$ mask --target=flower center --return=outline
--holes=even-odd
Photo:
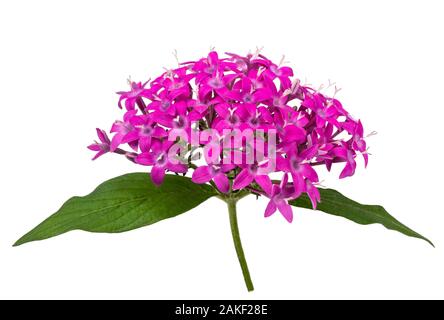
[[[251,164],[249,167],[249,169],[250,173],[255,174],[256,174],[256,173],[258,170],[258,165],[256,162],[255,164]]]
[[[291,166],[292,168],[295,172],[299,172],[301,168],[300,163],[297,159],[293,159],[291,162]]]
[[[162,165],[161,166],[165,164],[166,164],[167,160],[167,155],[165,153],[161,153],[163,154],[160,154],[156,161],[158,165]]]
[[[259,119],[256,117],[252,117],[249,121],[252,126],[257,126],[259,123]]]
[[[175,120],[174,121],[174,127],[180,129],[181,129],[185,127],[187,122],[186,120],[187,119],[182,116],[177,116]]]
[[[184,86],[185,84],[181,81],[177,81],[179,82],[174,81],[170,87],[170,89],[175,90],[180,88]]]
[[[224,87],[224,83],[223,82],[220,78],[216,77],[215,78],[211,78],[208,82],[208,85],[214,89],[220,89]]]
[[[243,100],[246,103],[251,103],[253,102],[253,98],[251,94],[248,93],[244,95]]]
[[[271,66],[270,67],[270,71],[277,76],[280,76],[281,74],[280,70],[276,67],[278,66],[273,65]]]
[[[318,116],[319,116],[324,119],[325,119],[326,115],[324,110],[323,109],[319,109],[317,112]]]
[[[218,174],[221,170],[219,166],[213,165],[209,167],[211,168],[210,169],[213,176],[214,175]]]
[[[239,121],[238,117],[234,114],[231,114],[228,118],[228,122],[232,125],[234,125],[238,123]]]
[[[102,143],[98,144],[99,147],[102,151],[107,152],[110,150],[110,145],[106,143]]]
[[[171,106],[171,102],[168,100],[162,100],[160,106],[163,111],[165,111]]]
[[[209,66],[205,69],[206,74],[207,73],[212,74],[214,72],[215,68],[215,66],[211,65]]]
[[[152,132],[152,127],[150,126],[145,125],[143,126],[142,126],[141,130],[141,134],[145,136],[150,136]]]
[[[282,106],[281,105],[281,99],[278,97],[274,97],[273,100],[273,106],[278,107]]]

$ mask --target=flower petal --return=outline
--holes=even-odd
[[[339,178],[342,179],[353,175],[355,171],[356,164],[354,165],[351,163],[347,162],[346,166],[344,168],[341,173]]]
[[[220,191],[223,193],[228,193],[229,189],[229,180],[226,176],[226,175],[222,173],[219,173],[214,176],[213,180],[217,187],[219,191]]]
[[[284,128],[284,132],[285,142],[293,142],[295,141],[300,142],[304,141],[306,137],[306,133],[304,129],[301,128],[294,125],[289,125]]]
[[[291,223],[293,219],[293,214],[291,206],[285,201],[283,200],[278,202],[277,202],[276,206],[281,213],[288,222]]]
[[[154,164],[155,162],[154,156],[152,154],[145,152],[147,153],[142,153],[138,155],[135,159],[135,162],[142,165],[150,166]]]
[[[201,184],[208,182],[213,178],[213,176],[209,166],[201,166],[194,170],[192,177],[192,180],[194,183]]]
[[[242,189],[246,187],[254,180],[254,176],[250,173],[248,169],[246,168],[241,171],[235,179],[233,183],[233,190],[237,190]]]
[[[317,182],[319,181],[318,176],[315,170],[308,164],[305,164],[301,165],[301,171],[303,175],[303,176],[310,180],[312,182]]]
[[[277,208],[275,203],[271,198],[266,208],[264,215],[264,217],[268,217],[272,215],[272,214],[276,212]]]
[[[271,194],[272,190],[272,183],[270,177],[267,175],[259,175],[255,177],[256,184],[257,183],[267,194]]]
[[[168,164],[167,162],[166,169],[168,169],[170,171],[177,173],[185,173],[188,171],[188,167],[184,164],[180,163],[173,163],[169,162]]]
[[[165,175],[165,168],[162,166],[153,166],[151,172],[151,178],[154,184],[158,186],[163,182]]]
[[[112,139],[110,147],[110,151],[113,152],[118,148],[121,143],[122,139],[123,139],[123,135],[119,134],[116,134]]]

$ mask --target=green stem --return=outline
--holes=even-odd
[[[238,199],[231,198],[225,200],[228,206],[231,230],[234,244],[238,258],[242,271],[246,286],[249,291],[253,291],[254,287],[250,275],[241,242],[239,231],[237,218],[236,203]]]

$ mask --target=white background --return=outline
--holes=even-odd
[[[444,213],[442,209],[443,161],[442,135],[444,54],[442,36],[444,26],[442,1],[227,1],[2,1],[0,5],[1,178],[0,227],[0,298],[239,298],[243,299],[304,298],[444,298]],[[278,214],[264,220],[265,199],[246,198],[239,205],[241,234],[256,289],[252,294],[246,292],[232,243],[226,210],[222,202],[214,198],[191,212],[149,227],[118,235],[92,234],[76,231],[48,240],[11,248],[15,240],[56,210],[70,196],[87,194],[100,182],[123,173],[143,170],[120,157],[109,155],[91,163],[92,153],[85,148],[95,137],[95,126],[109,129],[112,121],[120,117],[115,91],[126,89],[126,79],[130,74],[133,80],[144,80],[175,64],[171,51],[178,49],[180,60],[191,60],[205,55],[212,45],[218,50],[245,53],[257,46],[265,46],[264,54],[277,61],[284,53],[298,76],[317,86],[332,78],[342,89],[339,97],[350,112],[363,120],[367,133],[375,129],[379,134],[369,139],[371,157],[368,169],[360,165],[354,178],[338,181],[339,168],[331,174],[321,173],[324,183],[363,203],[383,204],[398,219],[436,242],[436,250],[426,243],[377,226],[363,226],[318,212],[296,209],[293,223],[289,224]]]

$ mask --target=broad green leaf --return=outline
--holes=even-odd
[[[432,242],[423,236],[404,225],[388,213],[382,206],[376,205],[364,205],[349,199],[337,191],[330,189],[319,189],[321,196],[321,202],[318,204],[317,209],[326,213],[346,218],[359,224],[366,225],[378,223],[389,229],[397,231],[411,237],[422,239],[434,246]],[[311,202],[305,193],[304,195],[295,200],[290,201],[291,205],[304,208],[312,209]]]
[[[189,210],[215,195],[215,191],[211,186],[194,184],[189,178],[175,175],[166,175],[164,182],[160,187],[155,186],[147,173],[131,173],[114,178],[103,183],[87,196],[71,198],[55,213],[21,238],[13,246],[17,246],[32,241],[45,239],[65,233],[72,230],[82,230],[92,232],[118,233],[149,225],[168,218],[176,216]]]

